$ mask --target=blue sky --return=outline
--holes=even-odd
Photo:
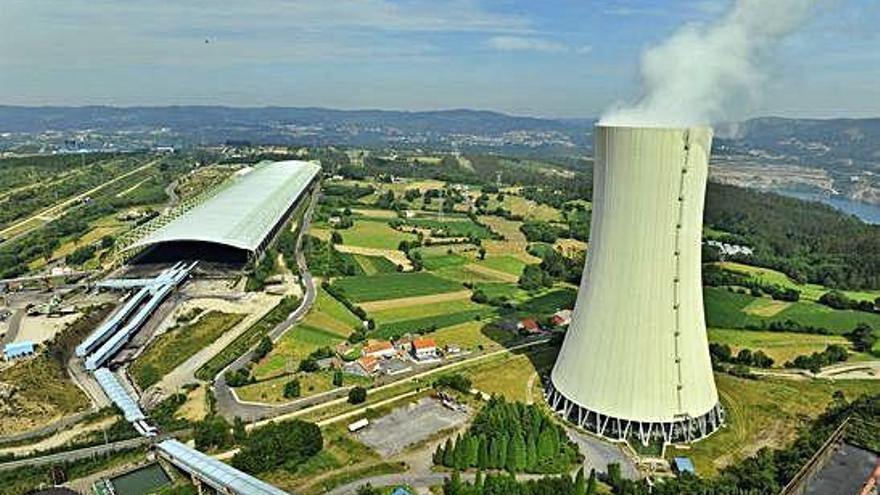
[[[433,109],[466,107],[551,117],[590,117],[615,104],[639,97],[639,57],[643,49],[664,39],[685,23],[710,21],[725,11],[730,0],[655,0],[518,0],[223,0],[115,1],[105,0],[0,0],[0,103],[30,105],[123,105],[218,104],[241,106],[324,106],[338,108]],[[768,85],[750,113],[809,117],[880,116],[880,2],[873,0],[825,0],[816,17],[772,52]]]

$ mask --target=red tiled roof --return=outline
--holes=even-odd
[[[415,339],[412,343],[413,347],[417,349],[435,348],[436,344],[434,340],[430,338],[424,338],[422,339]]]

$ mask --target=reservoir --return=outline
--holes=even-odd
[[[843,212],[856,216],[866,223],[876,224],[880,224],[880,206],[861,202],[853,201],[840,196],[828,196],[823,194],[785,191],[779,191],[780,194],[787,196],[805,200],[821,202],[829,205]]]

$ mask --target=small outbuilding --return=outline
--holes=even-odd
[[[34,354],[35,350],[35,346],[33,342],[29,341],[22,341],[4,345],[4,358],[8,361]]]

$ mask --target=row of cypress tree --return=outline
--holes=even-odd
[[[506,470],[510,472],[549,473],[564,473],[580,458],[577,448],[567,437],[563,429],[544,414],[538,407],[517,402],[506,402],[503,397],[493,397],[477,416],[469,430],[455,439],[449,439],[435,451],[433,459],[435,464],[459,470],[471,468]]]

